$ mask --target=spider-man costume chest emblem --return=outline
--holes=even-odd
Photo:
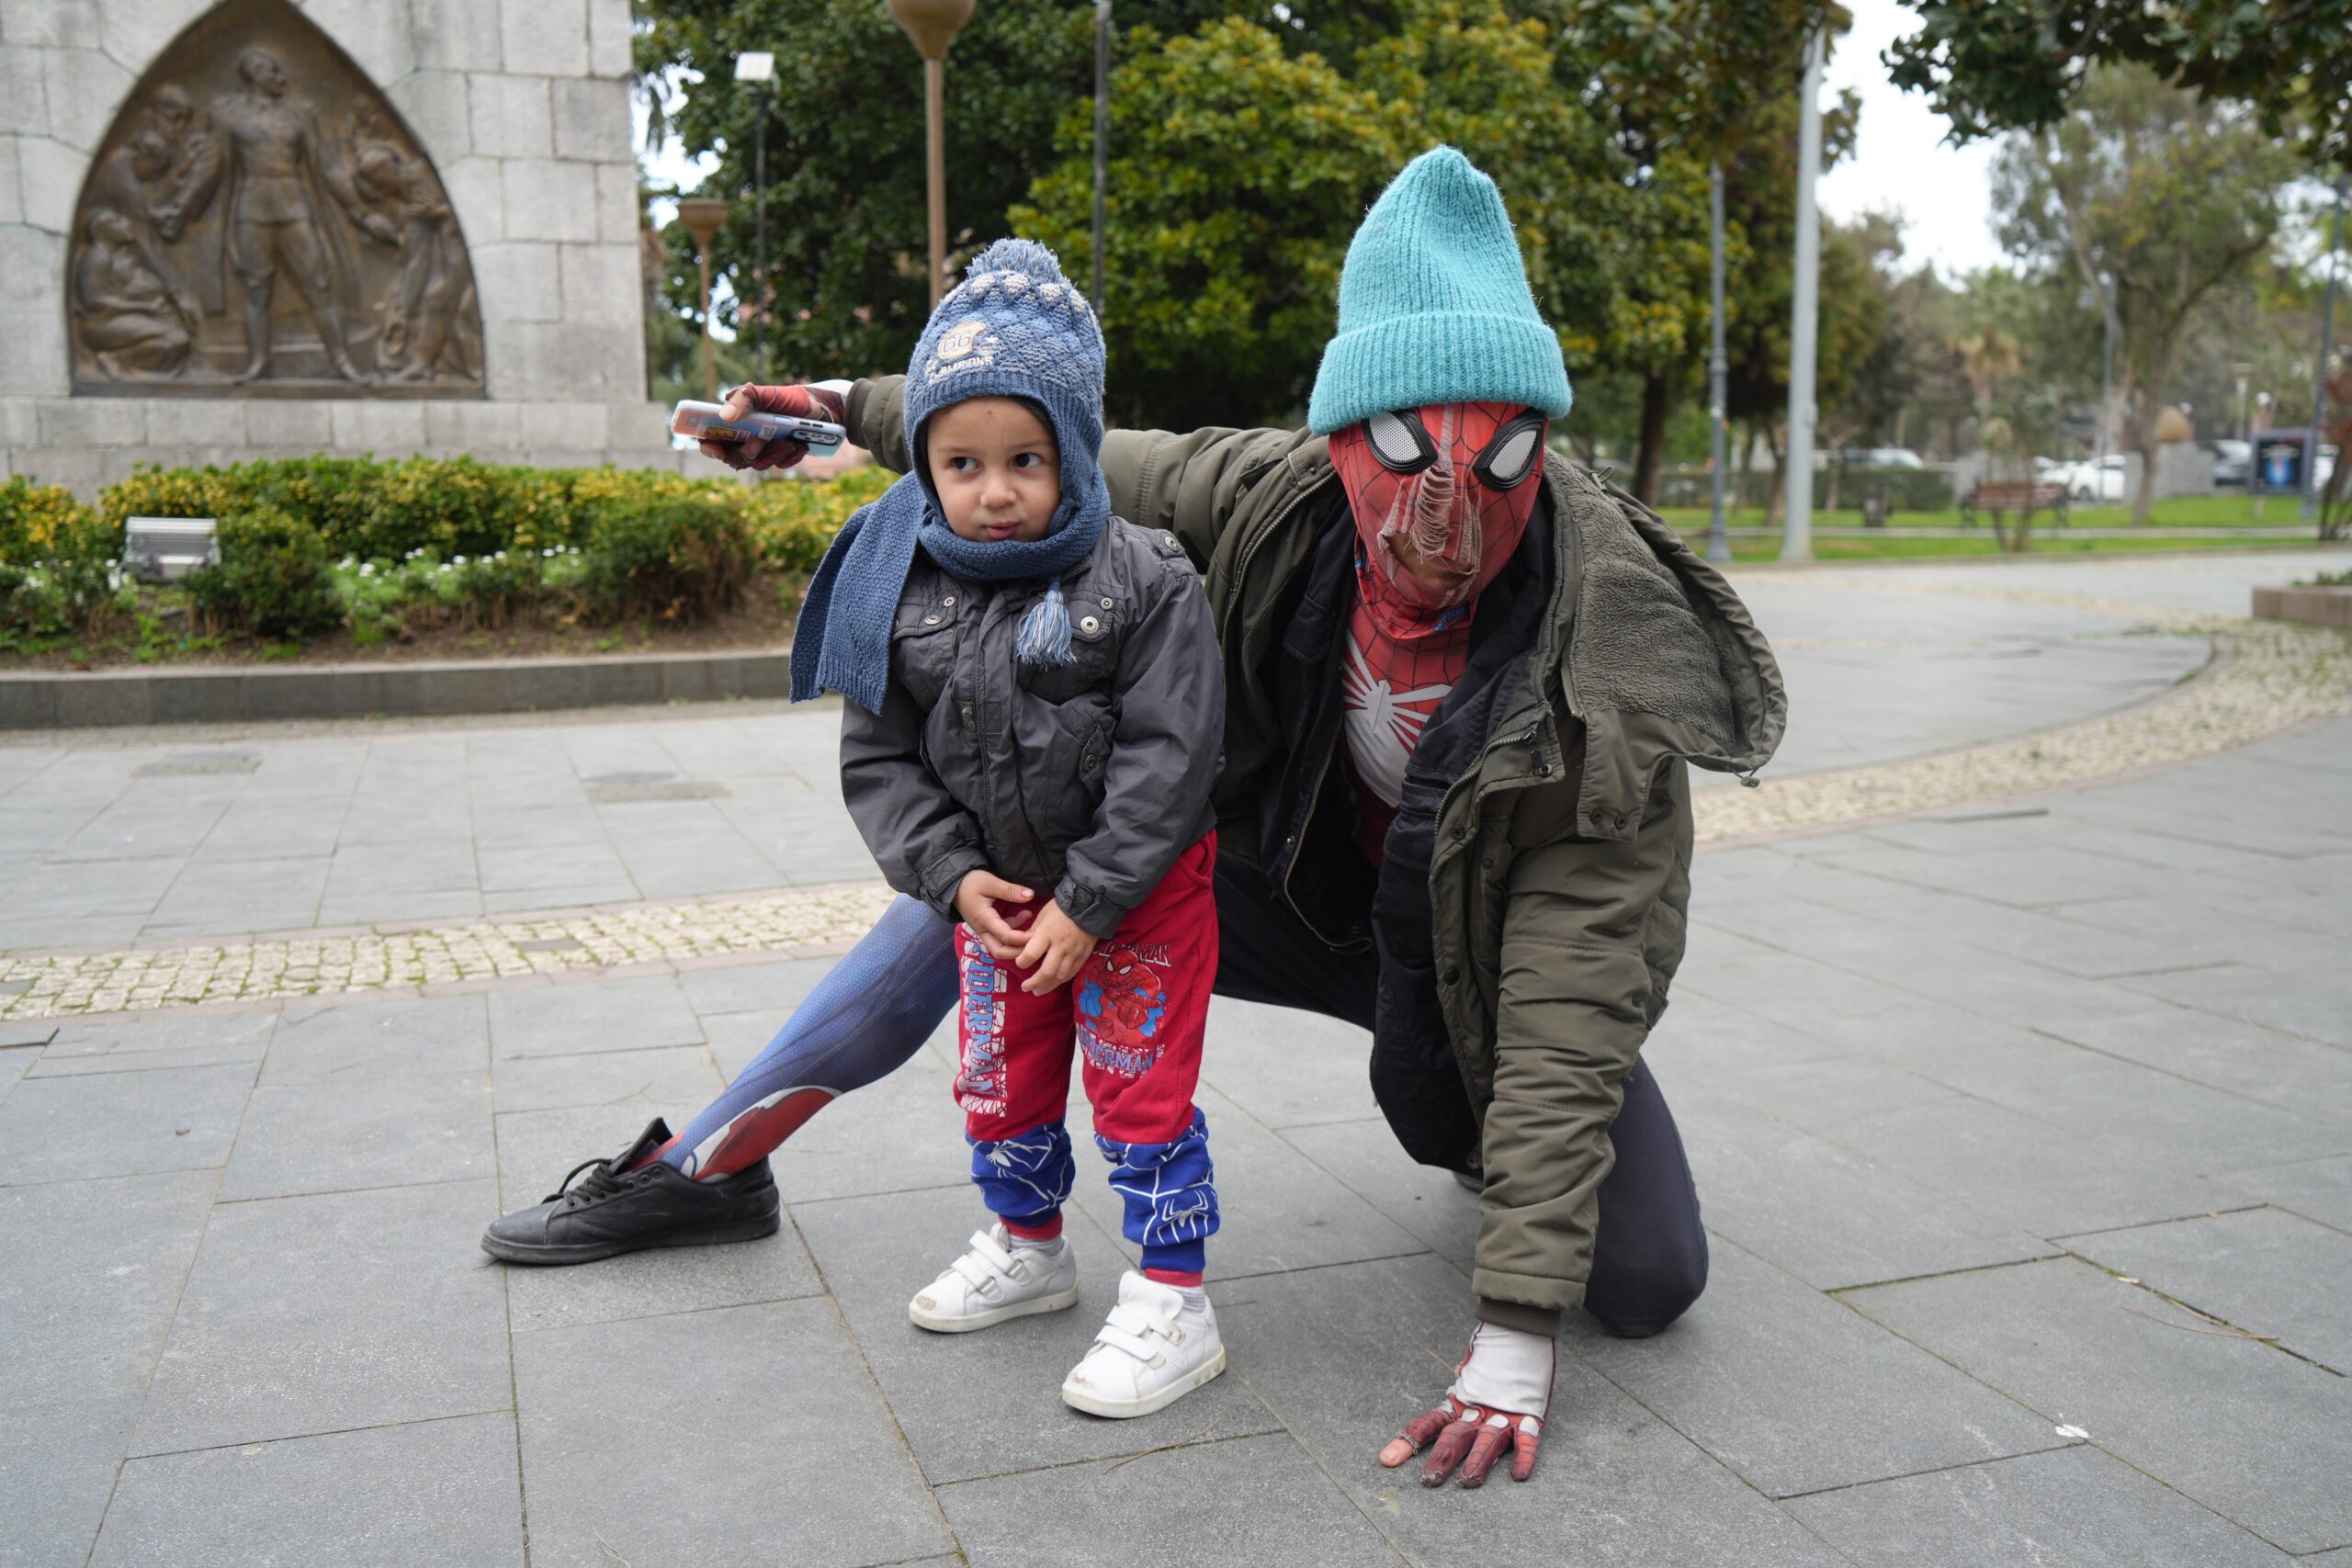
[[[1121,944],[1099,948],[1078,980],[1076,1004],[1080,1045],[1097,1068],[1136,1077],[1150,1066],[1158,1055],[1157,1035],[1169,1006],[1166,989],[1159,971],[1166,961],[1132,945]]]

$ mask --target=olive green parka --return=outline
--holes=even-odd
[[[1439,1000],[1481,1134],[1485,1182],[1473,1283],[1486,1315],[1533,1328],[1581,1302],[1591,1262],[1600,1187],[1614,1160],[1609,1132],[1622,1102],[1623,1083],[1660,1011],[1683,949],[1693,827],[1687,766],[1750,774],[1770,758],[1785,728],[1786,696],[1770,648],[1731,587],[1651,511],[1556,455],[1544,469],[1556,570],[1526,672],[1476,762],[1451,785],[1438,821],[1429,884]],[[1303,431],[1207,429],[1183,434],[1113,430],[1100,452],[1114,513],[1144,526],[1170,529],[1204,573],[1227,679],[1226,763],[1214,792],[1221,852],[1259,863],[1257,796],[1287,746],[1263,679],[1282,633],[1278,603],[1314,547],[1317,523],[1340,483],[1323,439]],[[895,465],[906,460],[897,377],[856,382],[847,400],[851,439]]]

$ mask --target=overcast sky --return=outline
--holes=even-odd
[[[1834,48],[1826,73],[1825,104],[1842,89],[1857,90],[1862,106],[1855,154],[1823,178],[1818,194],[1824,213],[1845,221],[1871,209],[1899,212],[1905,220],[1905,269],[1930,259],[1947,278],[2004,261],[1991,227],[1989,175],[1996,143],[1984,141],[1960,150],[1941,143],[1947,125],[1920,95],[1906,93],[1889,84],[1878,56],[1899,37],[1917,28],[1917,16],[1894,0],[1848,0],[1855,26]]]
[[[1995,144],[1986,141],[1961,150],[1941,144],[1946,124],[1920,95],[1907,94],[1889,85],[1878,57],[1896,38],[1917,27],[1917,15],[1894,0],[1848,0],[1855,26],[1835,47],[1826,70],[1826,103],[1840,89],[1856,89],[1862,102],[1857,152],[1824,177],[1818,195],[1825,213],[1844,221],[1871,209],[1899,212],[1905,221],[1905,270],[1931,259],[1947,279],[2004,260],[1990,224],[1989,174]],[[695,161],[684,157],[673,141],[645,162],[651,178],[692,187],[713,159]],[[656,221],[669,220],[668,203],[656,203]],[[637,115],[640,148],[645,118],[641,105]]]

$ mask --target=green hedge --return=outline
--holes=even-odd
[[[775,480],[747,488],[727,477],[694,479],[664,470],[545,469],[420,457],[398,461],[317,457],[193,469],[144,468],[104,491],[95,507],[17,476],[0,486],[0,634],[96,636],[139,600],[116,569],[129,516],[210,516],[220,519],[223,564],[185,580],[187,599],[217,628],[296,641],[344,625],[362,642],[434,625],[503,626],[521,615],[603,622],[655,618],[689,624],[734,608],[761,571],[789,577],[811,570],[848,514],[887,489],[893,476],[870,467],[830,481]]]

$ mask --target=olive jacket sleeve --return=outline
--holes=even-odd
[[[1616,1159],[1609,1131],[1623,1103],[1624,1082],[1640,1053],[1680,953],[1692,820],[1687,791],[1676,790],[1671,802],[1629,839],[1586,839],[1570,832],[1520,850],[1511,866],[1502,923],[1495,1017],[1492,1092],[1483,1121],[1484,1190],[1472,1280],[1483,1314],[1521,1328],[1548,1331],[1558,1312],[1580,1303],[1591,1269],[1600,1187]]]

